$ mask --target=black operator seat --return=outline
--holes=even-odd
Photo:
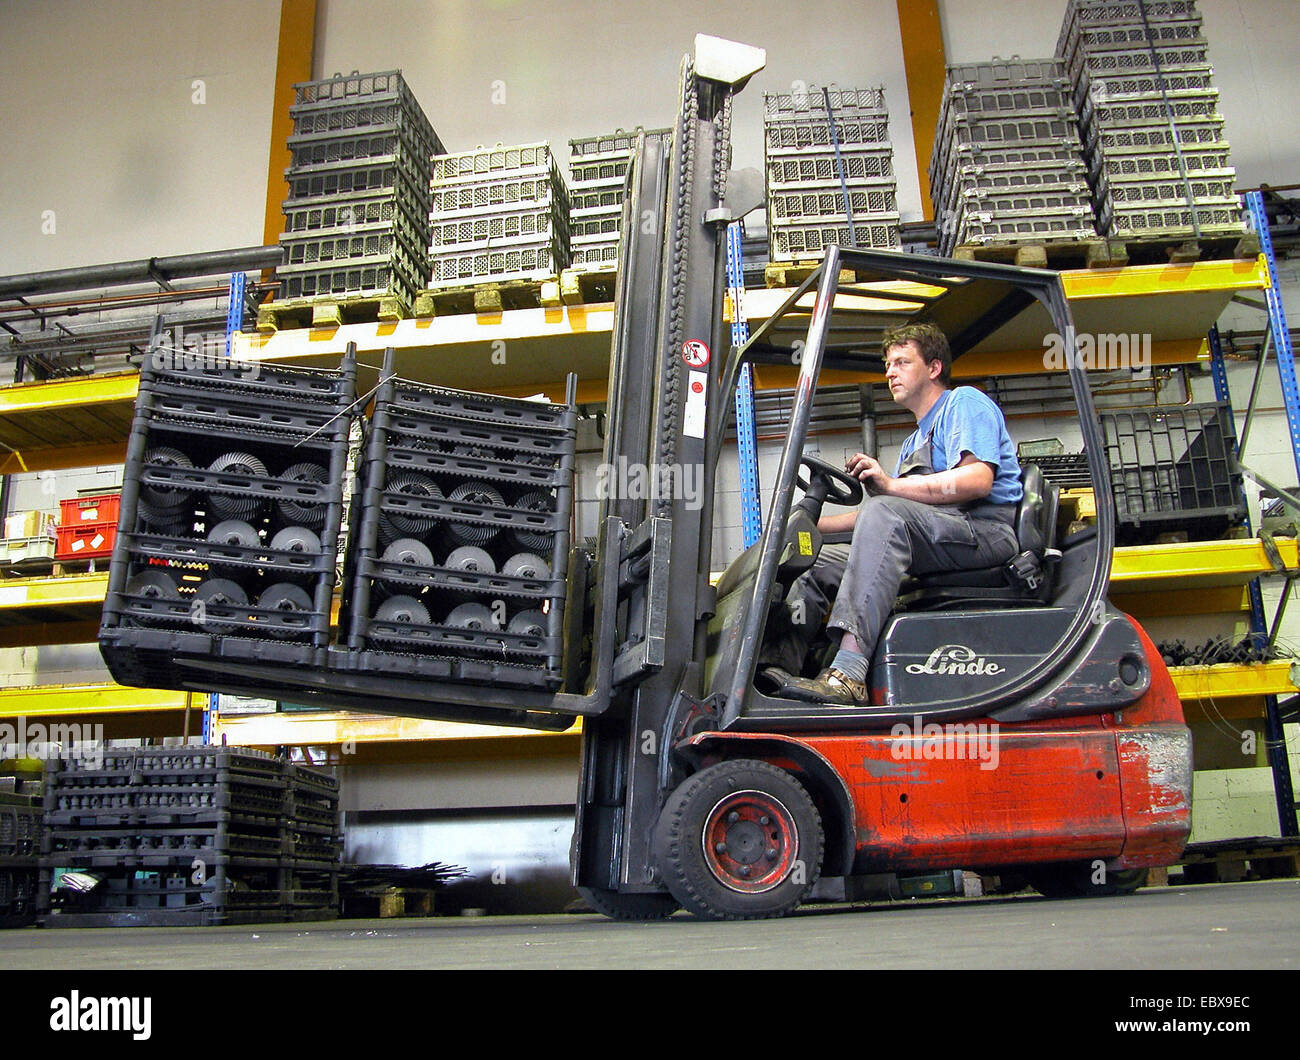
[[[1056,547],[1059,488],[1045,479],[1038,465],[1024,464],[1020,478],[1024,492],[1015,512],[1014,525],[1018,547],[1016,555],[1007,563],[992,567],[941,572],[913,577],[903,584],[899,598],[908,609],[923,609],[967,604],[997,606],[1044,604],[1050,600],[1061,553]]]

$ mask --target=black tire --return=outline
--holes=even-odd
[[[759,760],[737,760],[713,765],[689,777],[670,796],[656,825],[653,844],[654,860],[664,884],[683,907],[698,917],[714,921],[780,917],[794,910],[810,893],[820,874],[824,843],[820,815],[804,787],[790,773]]]
[[[597,912],[611,919],[623,921],[646,921],[667,919],[681,907],[673,895],[662,893],[625,893],[581,886],[578,890],[586,903]]]
[[[1024,876],[1032,887],[1045,897],[1053,899],[1063,899],[1118,896],[1132,894],[1147,883],[1149,873],[1147,869],[1106,870],[1101,881],[1097,881],[1097,869],[1093,861],[1054,864],[1025,869]]]

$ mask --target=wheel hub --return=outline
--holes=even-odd
[[[798,849],[798,832],[792,814],[778,799],[768,793],[750,790],[731,794],[719,801],[706,817],[701,839],[706,862],[712,875],[727,888],[743,893],[759,893],[773,889],[785,880],[794,866]]]

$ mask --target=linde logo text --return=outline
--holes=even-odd
[[[910,674],[921,675],[995,675],[1005,672],[1005,667],[976,654],[974,650],[966,646],[957,644],[949,644],[934,649],[924,663],[914,663],[906,666],[906,671]]]
[[[50,1028],[54,1031],[102,1031],[131,1032],[134,1040],[148,1040],[151,1035],[151,998],[119,997],[83,997],[74,989],[68,997],[58,996],[51,1000]]]

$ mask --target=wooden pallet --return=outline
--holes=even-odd
[[[822,264],[821,260],[796,262],[769,262],[764,268],[764,278],[765,286],[770,289],[787,289],[796,287],[807,279],[812,272]],[[839,272],[838,282],[842,284],[871,282],[879,278],[874,273],[842,266]]]
[[[560,278],[560,296],[565,305],[586,305],[614,302],[617,280],[617,268],[605,265],[580,265],[565,269]]]
[[[1267,837],[1192,844],[1185,851],[1179,863],[1183,866],[1183,883],[1232,882],[1263,879],[1294,878],[1300,875],[1300,840]]]
[[[256,327],[259,332],[264,333],[313,327],[337,327],[351,323],[392,322],[412,316],[408,300],[398,293],[380,295],[312,298],[268,302],[258,307]]]
[[[546,308],[558,308],[561,304],[559,277],[551,275],[543,277],[488,281],[455,287],[422,290],[417,294],[413,307],[414,315],[419,318],[478,313],[498,313],[508,310]]]
[[[1260,251],[1257,235],[1248,233],[1202,237],[1199,241],[1184,235],[1168,235],[1145,238],[1104,238],[1052,241],[1035,241],[957,246],[950,254],[956,260],[1008,263],[1018,266],[1059,270],[1079,268],[1099,269],[1148,264],[1180,264],[1203,260],[1254,259]]]

